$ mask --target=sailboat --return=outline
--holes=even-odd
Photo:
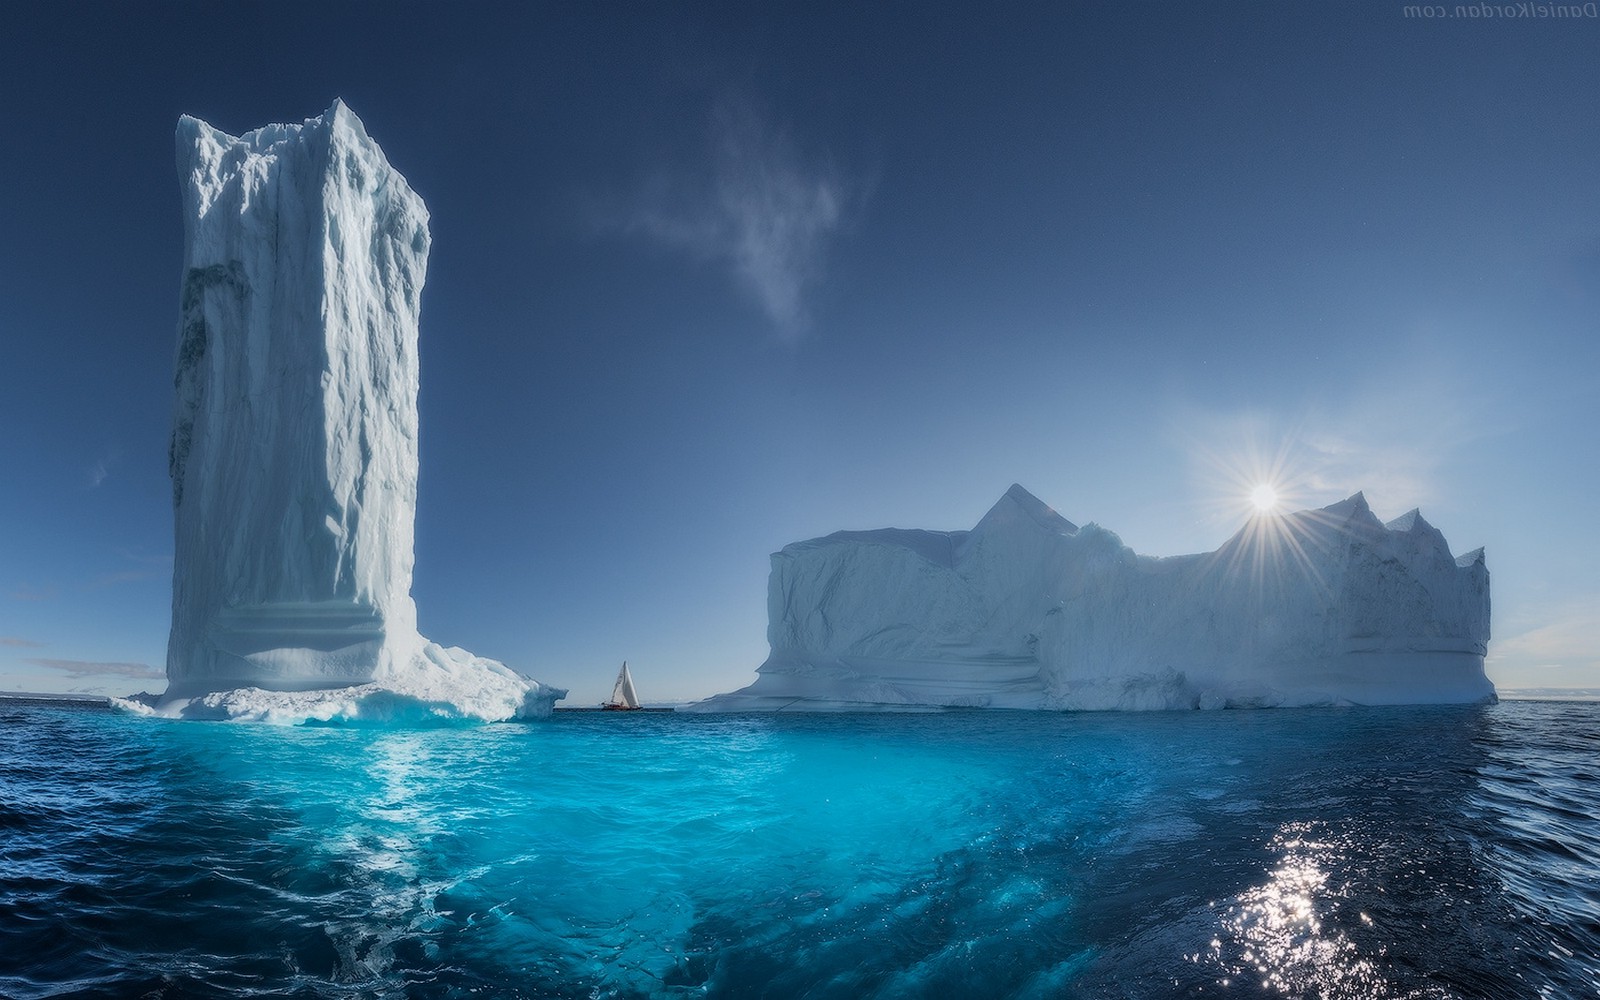
[[[631,676],[626,661],[624,661],[616,681],[610,700],[602,704],[602,709],[609,711],[629,711],[643,709],[636,694]]]

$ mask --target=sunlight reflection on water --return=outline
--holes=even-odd
[[[1289,823],[1278,830],[1269,847],[1281,856],[1265,883],[1245,891],[1222,909],[1221,925],[1231,937],[1227,950],[1221,937],[1211,940],[1212,959],[1227,971],[1218,984],[1227,987],[1233,978],[1256,977],[1263,988],[1288,996],[1385,997],[1394,995],[1374,962],[1361,955],[1356,944],[1341,930],[1325,931],[1323,916],[1338,906],[1342,894],[1329,886],[1330,871],[1341,864],[1340,852],[1334,840],[1317,836],[1319,823]]]
[[[324,730],[172,723],[34,712],[0,720],[16,749],[0,758],[0,910],[0,995],[45,998],[71,987],[115,995],[386,997],[1135,997],[1480,998],[1595,995],[1600,906],[1592,878],[1600,859],[1592,762],[1600,748],[1597,709],[1509,705],[1486,709],[893,717],[604,719],[599,712],[532,726]]]

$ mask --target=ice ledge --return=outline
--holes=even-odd
[[[329,723],[418,724],[519,721],[548,717],[567,692],[523,676],[498,661],[475,656],[462,649],[429,642],[409,661],[364,684],[310,690],[280,691],[247,686],[186,697],[139,695],[126,699],[111,698],[112,706],[131,713],[179,719],[261,722],[284,725]]]

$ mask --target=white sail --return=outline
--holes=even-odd
[[[616,705],[628,708],[637,708],[641,707],[635,691],[630,673],[625,660],[620,671],[611,696],[610,704]]]

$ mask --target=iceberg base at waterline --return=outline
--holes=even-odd
[[[555,702],[567,696],[566,690],[546,685],[520,674],[496,660],[476,656],[458,647],[446,647],[424,640],[410,657],[396,657],[398,665],[380,669],[372,680],[359,684],[308,690],[272,690],[249,686],[186,697],[143,694],[111,701],[115,708],[138,714],[174,718],[225,721],[252,721],[281,724],[324,723],[429,723],[518,721],[549,717]]]
[[[1171,668],[1076,680],[1052,691],[1039,681],[1024,689],[994,690],[978,682],[961,685],[973,694],[953,693],[950,686],[848,668],[818,671],[806,665],[786,671],[767,664],[756,684],[679,708],[691,712],[918,712],[975,709],[1079,711],[1124,711],[1494,703],[1498,696],[1485,674],[1482,655],[1447,651],[1417,651],[1328,657],[1320,660],[1264,664],[1252,671],[1184,671]],[[930,670],[949,670],[950,663],[927,664]],[[898,664],[899,672],[908,672],[918,664]],[[1261,676],[1270,671],[1282,675],[1272,679]]]

